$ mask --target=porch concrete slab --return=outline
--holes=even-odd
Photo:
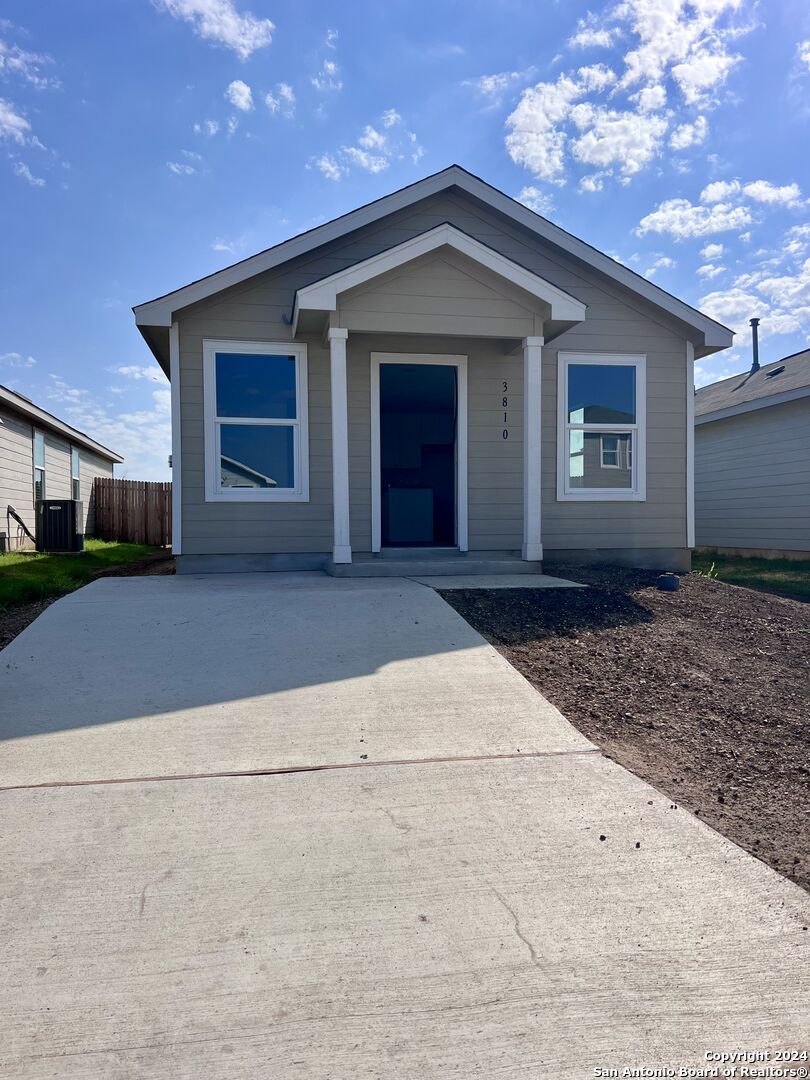
[[[1,937],[5,956],[0,971],[0,1074],[20,1080],[198,1080],[398,1078],[486,1080],[583,1080],[600,1068],[705,1066],[707,1052],[807,1048],[810,1026],[810,897],[612,762],[588,753],[541,759],[366,767],[287,776],[186,780],[0,793]]]
[[[525,575],[452,575],[436,577],[417,577],[412,579],[437,590],[478,589],[587,588],[583,584],[543,574],[527,574]]]
[[[406,579],[335,579],[315,572],[291,574],[236,574],[102,579],[55,603],[0,654],[0,785],[257,770],[341,763],[587,749],[591,744],[547,701],[433,591]]]

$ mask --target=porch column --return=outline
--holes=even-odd
[[[523,532],[522,559],[529,561],[542,560],[541,523],[541,366],[543,337],[534,336],[523,339],[524,374],[523,383],[524,406],[523,457]]]
[[[332,440],[333,484],[333,520],[334,524],[333,559],[334,563],[352,563],[350,537],[348,430],[348,411],[346,346],[348,331],[342,328],[329,328],[328,335],[330,350]]]

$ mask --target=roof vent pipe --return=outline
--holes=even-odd
[[[752,318],[749,320],[752,334],[752,347],[753,357],[751,369],[751,373],[755,373],[760,369],[758,339],[758,327],[760,320],[759,318]]]

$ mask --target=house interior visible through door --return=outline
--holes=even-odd
[[[453,546],[457,543],[456,524],[456,445],[458,410],[457,368],[451,365],[387,363],[380,365],[380,461],[381,483],[381,538],[383,547],[426,546]]]

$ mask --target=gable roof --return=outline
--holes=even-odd
[[[157,339],[165,340],[166,334],[158,329],[171,327],[174,312],[222,291],[439,192],[457,188],[497,210],[547,242],[591,267],[683,322],[695,331],[695,355],[699,357],[729,347],[733,340],[733,332],[585,242],[564,230],[456,164],[357,209],[176,290],[133,308],[138,327],[164,368],[166,359],[156,344]]]
[[[793,400],[810,395],[810,348],[762,366],[755,372],[748,371],[700,388],[695,395],[695,411],[696,423],[703,423]]]
[[[114,463],[121,463],[124,459],[77,429],[72,427],[33,403],[30,399],[0,384],[0,405],[5,405],[29,419],[37,426],[55,431],[67,438],[71,443],[85,448]]]
[[[338,295],[367,283],[382,275],[398,269],[429,253],[448,247],[510,282],[542,303],[557,334],[583,320],[587,306],[563,290],[523,267],[449,223],[443,223],[406,241],[297,290],[295,297],[292,325],[294,335],[304,312],[335,312]]]

